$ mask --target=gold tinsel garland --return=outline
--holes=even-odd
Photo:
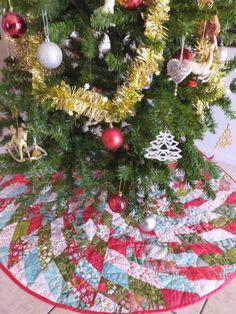
[[[132,114],[135,106],[143,97],[142,87],[146,85],[148,75],[153,74],[159,75],[159,67],[163,59],[164,42],[166,38],[166,31],[164,24],[169,18],[168,13],[170,9],[169,4],[170,0],[153,0],[151,5],[147,11],[145,35],[149,42],[160,42],[159,46],[154,48],[154,45],[141,45],[137,50],[137,55],[126,75],[126,80],[118,89],[113,99],[111,100],[95,91],[89,91],[84,88],[79,88],[71,87],[63,81],[58,86],[50,87],[46,85],[45,80],[47,73],[45,69],[40,66],[36,59],[36,50],[42,39],[36,36],[30,36],[14,44],[15,46],[15,54],[20,61],[23,68],[31,71],[33,78],[32,86],[34,95],[38,100],[43,102],[49,99],[52,101],[52,107],[59,110],[63,110],[69,113],[73,112],[78,117],[85,114],[90,120],[101,121],[103,120],[108,123],[119,122],[125,119],[128,115]],[[22,59],[18,57],[19,50],[24,55]]]
[[[208,8],[212,8],[214,4],[214,0],[197,0],[199,7],[202,9]]]
[[[211,53],[212,46],[212,42],[210,40],[203,38],[199,39],[198,39],[195,46],[195,51],[196,57],[195,55],[195,60],[200,63],[204,63],[208,61],[210,53]]]
[[[46,77],[50,74],[50,71],[41,66],[37,59],[36,52],[38,46],[42,43],[43,39],[43,34],[36,34],[34,35],[26,36],[19,40],[15,40],[9,37],[9,48],[11,56],[16,58],[21,68],[31,72],[32,74],[32,89],[35,90],[40,86],[41,90],[45,85],[45,81]]]

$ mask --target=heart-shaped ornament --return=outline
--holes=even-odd
[[[174,58],[170,60],[167,65],[167,72],[168,74],[175,83],[178,84],[182,82],[192,71],[192,62],[189,60],[182,60],[182,61],[175,58]]]

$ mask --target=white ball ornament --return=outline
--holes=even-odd
[[[104,34],[104,35],[101,42],[100,41],[99,48],[99,57],[100,59],[104,58],[104,57],[111,49],[111,42],[109,36],[106,34]]]
[[[56,44],[52,42],[48,41],[44,41],[38,48],[37,51],[37,58],[40,64],[44,67],[48,69],[54,69],[58,67],[59,67],[62,62],[63,56],[61,48]]]
[[[149,216],[147,217],[146,217],[144,221],[141,226],[141,227],[144,231],[149,232],[154,230],[157,224],[157,222],[155,216]]]

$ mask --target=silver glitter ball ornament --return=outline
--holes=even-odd
[[[59,67],[62,62],[63,56],[61,49],[58,45],[52,42],[44,42],[38,47],[37,52],[37,58],[40,64],[44,67],[48,69],[54,69],[58,67]]]
[[[142,229],[147,232],[153,231],[156,227],[157,223],[157,221],[155,217],[156,216],[148,216],[148,218],[147,216],[141,226]]]

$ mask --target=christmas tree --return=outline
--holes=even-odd
[[[136,207],[141,218],[146,213],[145,205],[151,187],[156,183],[175,204],[175,196],[170,186],[172,171],[167,162],[176,163],[178,168],[184,171],[186,181],[191,184],[200,179],[204,188],[209,195],[214,196],[204,174],[217,175],[217,170],[211,162],[206,160],[194,145],[194,140],[202,138],[207,128],[214,132],[215,124],[212,117],[212,105],[220,106],[229,118],[234,118],[229,99],[225,95],[223,77],[236,66],[235,59],[226,64],[221,62],[218,44],[230,45],[235,39],[235,34],[229,33],[229,28],[236,21],[236,5],[235,1],[205,0],[105,0],[57,0],[51,1],[1,0],[2,26],[8,40],[10,51],[0,88],[0,110],[6,117],[0,120],[0,130],[11,129],[1,143],[6,145],[6,152],[0,159],[0,175],[19,172],[28,174],[34,186],[29,198],[36,197],[44,187],[57,177],[61,178],[54,187],[58,195],[58,204],[62,206],[72,193],[76,174],[80,177],[81,185],[92,195],[97,188],[108,191],[110,207],[115,210],[128,212]],[[151,141],[167,130],[181,157],[178,153],[176,160],[165,158],[165,162],[155,159],[144,158]],[[142,206],[138,203],[142,193]]]

